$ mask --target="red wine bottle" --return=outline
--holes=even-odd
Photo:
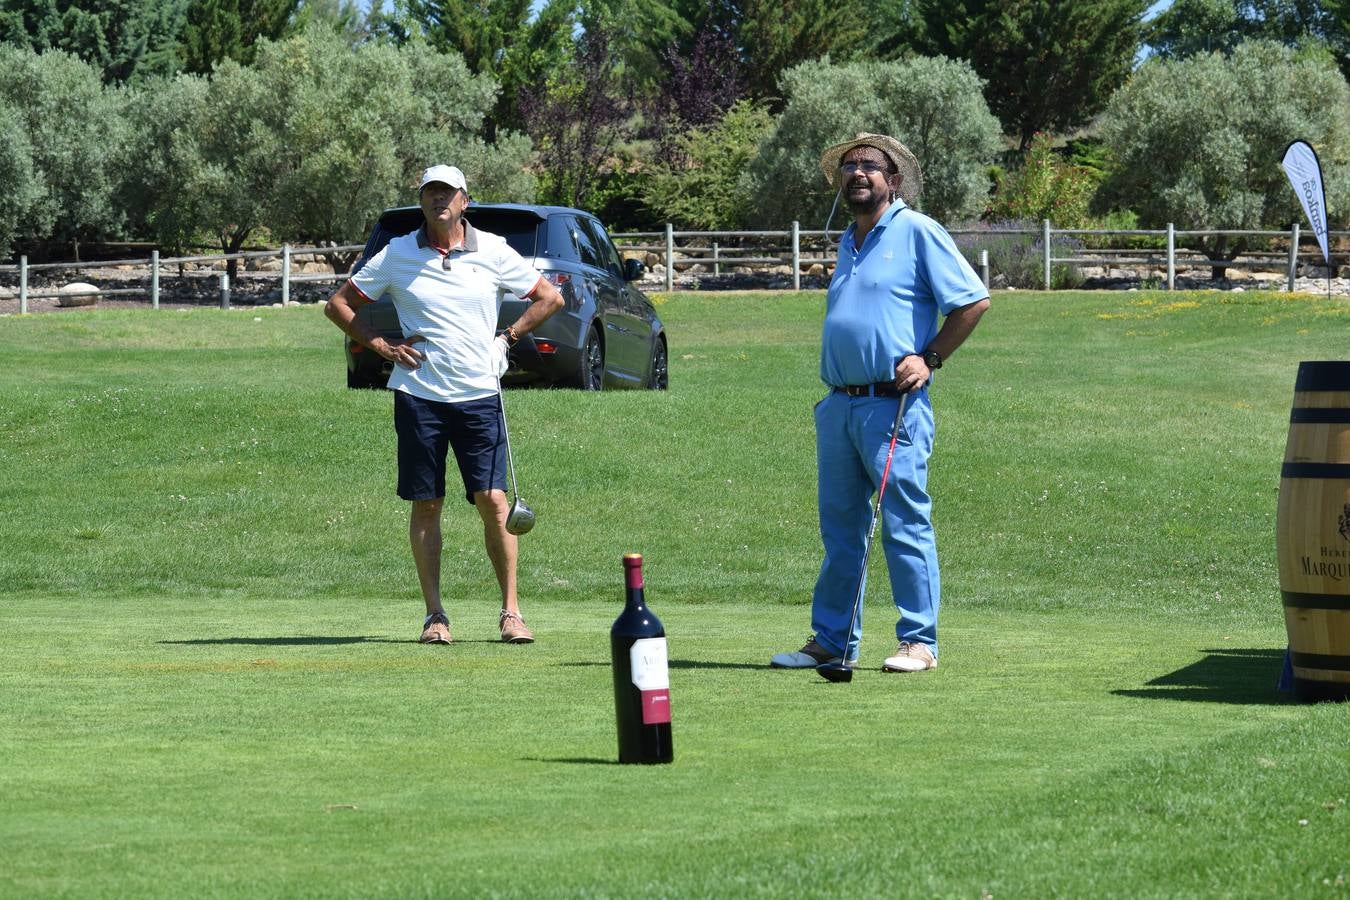
[[[645,605],[641,555],[630,553],[623,556],[626,584],[626,601],[624,609],[611,628],[611,655],[614,683],[620,763],[670,763],[673,759],[667,649],[664,629],[660,621]]]

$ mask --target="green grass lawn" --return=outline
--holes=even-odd
[[[390,396],[343,389],[339,335],[315,308],[66,313],[0,318],[0,499],[0,896],[536,896],[1346,897],[1350,886],[1350,706],[1301,706],[1275,690],[1285,640],[1274,553],[1275,501],[1297,361],[1345,357],[1350,301],[1280,294],[1001,293],[973,338],[944,368],[933,391],[939,431],[931,478],[944,580],[941,669],[912,677],[861,671],[849,686],[764,667],[769,655],[804,641],[818,560],[811,405],[817,400],[820,293],[658,296],[671,337],[670,392],[510,391],[507,400],[521,489],[540,519],[521,547],[522,605],[539,643],[508,647],[495,642],[496,594],[469,504],[447,504],[444,586],[457,643],[445,649],[416,645],[421,606],[406,542],[406,505],[395,498]],[[648,598],[669,632],[676,763],[653,768],[617,766],[606,631],[622,606],[622,552],[646,556]],[[876,666],[893,648],[893,617],[876,553],[862,659]]]

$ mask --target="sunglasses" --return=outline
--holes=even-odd
[[[845,163],[840,166],[840,171],[843,176],[848,177],[860,170],[866,175],[870,175],[879,173],[892,174],[892,172],[888,166],[871,160],[864,160],[860,162],[853,162]]]

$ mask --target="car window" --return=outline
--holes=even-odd
[[[485,208],[476,209],[472,207],[465,212],[465,217],[475,228],[503,237],[511,247],[524,257],[531,258],[537,255],[537,237],[541,220],[531,213],[518,210],[508,210]]]
[[[394,238],[410,232],[418,228],[422,221],[422,215],[419,207],[387,211],[375,224],[359,259],[353,268],[351,274],[355,275],[381,250]]]
[[[616,276],[622,278],[623,265],[622,260],[603,228],[594,220],[583,218],[577,219],[579,227],[590,234],[602,260],[601,266]]]
[[[579,251],[582,263],[603,270],[607,269],[605,259],[593,233],[585,225],[585,219],[572,219],[570,231]]]

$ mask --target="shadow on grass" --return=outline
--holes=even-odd
[[[1276,649],[1258,649],[1221,648],[1205,650],[1203,659],[1150,681],[1147,688],[1113,690],[1112,695],[1156,699],[1238,704],[1280,704],[1292,701],[1292,695],[1280,692],[1276,687],[1283,663],[1284,651]]]
[[[556,763],[582,765],[598,765],[615,766],[619,765],[618,761],[613,759],[586,757],[525,757],[521,760],[527,762]]]
[[[418,645],[422,642],[415,638],[400,639],[366,636],[347,636],[343,637],[321,636],[288,636],[284,637],[233,637],[159,641],[158,644],[191,646],[212,645],[291,646],[334,646],[366,643],[405,644]],[[501,644],[499,639],[455,639],[453,644],[473,644],[478,643]]]
[[[396,641],[384,638],[361,636],[334,637],[330,636],[286,636],[282,637],[240,637],[167,640],[156,642],[162,645],[182,645],[186,646],[207,645],[299,646],[325,646],[367,643],[402,643],[406,641]]]
[[[768,671],[769,667],[766,664],[684,660],[668,660],[668,666],[672,669],[737,669],[760,670]],[[595,666],[608,667],[612,664],[606,659],[605,661],[588,661],[566,662],[558,664],[565,667],[586,667]]]

